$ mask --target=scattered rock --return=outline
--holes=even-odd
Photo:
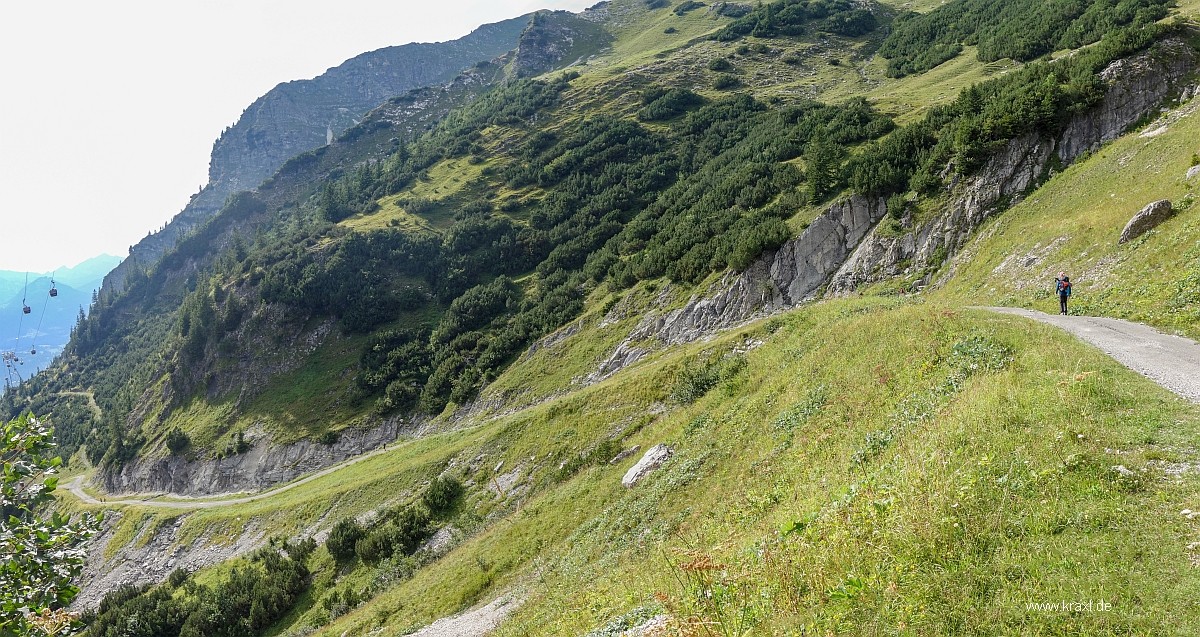
[[[1111,468],[1119,474],[1124,477],[1133,477],[1137,474],[1123,465],[1116,465]]]
[[[622,485],[627,488],[631,488],[652,471],[660,466],[673,455],[674,450],[668,446],[660,443],[649,449],[637,463],[627,471],[622,480]]]
[[[641,450],[640,445],[636,445],[620,452],[613,458],[609,462],[610,465],[616,464],[631,456]]]
[[[1156,468],[1161,471],[1163,475],[1171,477],[1178,477],[1188,473],[1200,472],[1200,463],[1185,461],[1177,462],[1153,460],[1146,463],[1150,466]]]
[[[453,525],[448,525],[441,528],[417,550],[439,556],[448,551],[454,540],[457,529]]]
[[[665,635],[668,628],[668,616],[660,614],[639,625],[620,633],[620,637],[653,637],[659,635]]]
[[[491,491],[498,496],[505,497],[513,495],[521,476],[521,467],[517,467],[504,474],[496,476],[492,478],[487,487]]]
[[[1190,167],[1188,170],[1185,177],[1187,180],[1191,180],[1197,177],[1200,173],[1200,165]]]
[[[1161,200],[1150,203],[1145,207],[1130,220],[1122,231],[1118,244],[1123,244],[1147,232],[1171,217],[1174,212],[1170,200]]]

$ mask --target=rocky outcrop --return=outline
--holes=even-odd
[[[709,15],[721,16],[731,18],[740,18],[750,13],[754,9],[751,4],[735,2],[714,2],[708,9]]]
[[[510,74],[514,77],[533,77],[561,67],[583,62],[587,56],[612,43],[612,36],[589,18],[564,11],[541,11],[534,14],[527,27],[520,35],[510,66]]]
[[[672,448],[664,444],[658,444],[648,450],[638,462],[627,471],[622,480],[622,485],[627,488],[631,488],[653,471],[667,461],[674,453]]]
[[[1035,135],[1027,135],[1009,141],[1002,150],[992,157],[978,173],[958,184],[940,215],[933,220],[899,236],[887,236],[875,228],[832,277],[828,291],[829,295],[841,295],[852,291],[862,284],[909,273],[916,269],[938,264],[952,251],[964,244],[976,228],[1005,204],[1018,198],[1033,186],[1044,172],[1052,156],[1052,149]]]
[[[1052,158],[1064,165],[1122,135],[1132,126],[1157,110],[1172,94],[1186,89],[1183,85],[1198,63],[1196,51],[1180,40],[1170,39],[1156,44],[1149,50],[1112,63],[1099,74],[1107,86],[1105,97],[1098,106],[1073,118],[1060,136],[1052,138],[1031,134],[1012,140],[979,171],[953,185],[947,202],[938,215],[897,237],[874,229],[831,280],[828,292],[832,295],[846,294],[864,284],[907,273],[928,276],[943,260],[957,252],[986,219],[1020,199],[1050,172]],[[918,275],[917,285],[926,282]]]
[[[398,439],[405,430],[405,422],[393,420],[373,428],[342,430],[335,441],[329,444],[307,439],[284,445],[277,445],[264,433],[252,433],[245,438],[251,447],[246,452],[217,459],[189,459],[178,456],[138,458],[114,470],[108,470],[101,477],[106,491],[113,494],[132,493],[168,493],[180,495],[214,495],[258,490],[283,483],[381,447]]]
[[[181,530],[188,515],[183,515],[160,524],[147,524],[140,531],[137,537],[111,552],[108,547],[119,527],[120,511],[105,512],[104,526],[99,534],[89,542],[87,559],[80,582],[81,590],[71,606],[72,610],[78,611],[96,608],[107,593],[126,585],[139,586],[164,582],[176,568],[194,572],[249,552],[265,544],[267,539],[263,531],[253,524],[243,528],[241,533],[230,541],[226,538],[216,539],[206,535],[184,543]]]
[[[759,316],[767,315],[821,295],[845,295],[863,284],[908,273],[928,272],[962,247],[985,220],[1024,195],[1049,173],[1054,160],[1065,164],[1121,135],[1131,126],[1157,109],[1176,90],[1191,95],[1183,82],[1197,67],[1197,53],[1183,41],[1172,39],[1158,43],[1148,51],[1112,63],[1100,74],[1109,87],[1102,102],[1089,112],[1076,116],[1057,139],[1032,134],[1010,140],[980,171],[953,184],[948,202],[935,218],[897,236],[878,228],[887,213],[885,200],[854,196],[831,207],[797,238],[764,255],[739,275],[729,275],[715,286],[718,292],[691,298],[681,309],[650,312],[585,381],[594,383],[639,360],[658,346],[691,342]]]
[[[1170,200],[1161,200],[1150,203],[1146,206],[1130,220],[1124,228],[1118,240],[1118,244],[1123,244],[1141,235],[1157,226],[1171,217],[1174,212]]]
[[[1105,97],[1100,105],[1087,112],[1074,117],[1056,144],[1056,151],[1062,163],[1069,163],[1085,152],[1092,151],[1124,134],[1128,128],[1149,114],[1154,113],[1171,94],[1181,90],[1180,82],[1197,69],[1197,52],[1183,40],[1173,38],[1159,42],[1147,51],[1113,62],[1099,74],[1107,86]]]
[[[715,287],[719,292],[706,296],[694,296],[681,308],[664,312],[650,311],[589,378],[589,382],[598,381],[639,360],[651,351],[654,344],[675,344],[691,342],[712,333],[814,298],[863,238],[887,213],[885,200],[854,196],[835,204],[811,223],[799,237],[760,257],[739,275],[729,275]]]

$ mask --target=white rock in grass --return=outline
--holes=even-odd
[[[1168,200],[1160,200],[1148,204],[1127,223],[1120,236],[1117,244],[1123,244],[1135,238],[1156,227],[1174,214],[1172,203]]]
[[[673,455],[673,449],[664,444],[658,444],[648,450],[636,464],[627,471],[622,480],[622,485],[627,488],[631,488],[638,482],[652,471],[660,466]]]

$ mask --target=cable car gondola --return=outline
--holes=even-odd
[[[58,291],[55,283],[53,279],[51,281],[51,287],[49,290],[49,297],[58,297]]]
[[[31,310],[30,306],[26,305],[23,302],[23,313],[27,315],[31,314],[32,310]]]

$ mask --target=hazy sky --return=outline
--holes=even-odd
[[[311,78],[361,52],[412,42],[443,41],[460,37],[479,25],[516,16],[538,8],[581,10],[597,0],[444,0],[432,1],[312,0],[108,0],[12,0],[0,12],[0,124],[0,270],[45,271],[106,253],[125,257],[128,247],[172,218],[207,179],[208,157],[214,141],[252,101],[283,81]]]

